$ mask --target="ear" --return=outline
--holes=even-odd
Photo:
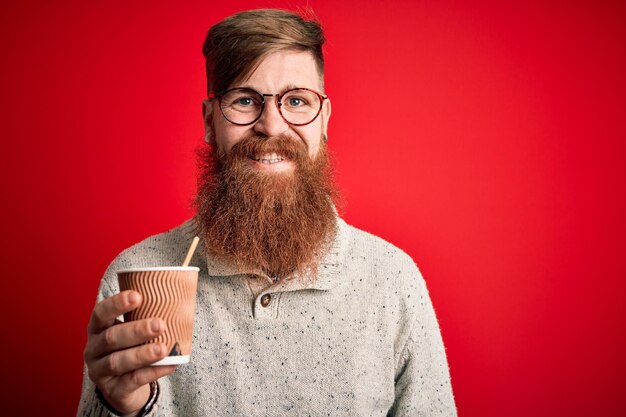
[[[213,112],[214,107],[212,101],[205,98],[202,102],[202,113],[205,131],[205,142],[210,143],[214,142]]]
[[[327,137],[328,124],[331,114],[332,108],[330,99],[325,99],[322,108],[321,116],[322,124],[322,134]]]
[[[208,99],[204,99],[202,102],[202,114],[204,123],[205,131],[211,128],[212,127],[213,119],[213,103]]]

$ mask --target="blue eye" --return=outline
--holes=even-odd
[[[303,100],[301,98],[295,97],[291,97],[293,98],[289,98],[288,102],[289,106],[295,107],[299,106],[303,104]]]
[[[237,105],[248,106],[252,105],[254,104],[254,100],[250,97],[242,97],[237,100]]]

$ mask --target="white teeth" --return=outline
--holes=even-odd
[[[283,157],[276,154],[277,153],[274,153],[270,154],[265,154],[260,156],[256,156],[254,159],[258,162],[260,162],[266,164],[270,164],[282,161],[284,159]]]

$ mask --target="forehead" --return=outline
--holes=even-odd
[[[315,60],[310,52],[303,52],[286,50],[273,52],[269,54],[261,60],[258,66],[246,77],[235,83],[234,87],[250,87],[265,93],[273,93],[283,91],[290,88],[297,87],[303,87],[321,91],[322,89],[322,78],[317,68]]]

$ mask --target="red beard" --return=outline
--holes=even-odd
[[[203,236],[208,252],[233,263],[241,270],[260,269],[269,275],[284,278],[294,273],[314,273],[321,258],[331,243],[336,231],[336,212],[332,201],[337,195],[333,184],[331,167],[325,146],[321,146],[318,155],[312,161],[301,142],[282,136],[268,138],[252,136],[239,141],[227,154],[213,151],[211,147],[205,146],[199,150],[199,168],[198,193],[194,201],[199,236]],[[262,172],[251,165],[249,156],[274,153],[279,154],[294,164],[294,170],[280,173]]]

